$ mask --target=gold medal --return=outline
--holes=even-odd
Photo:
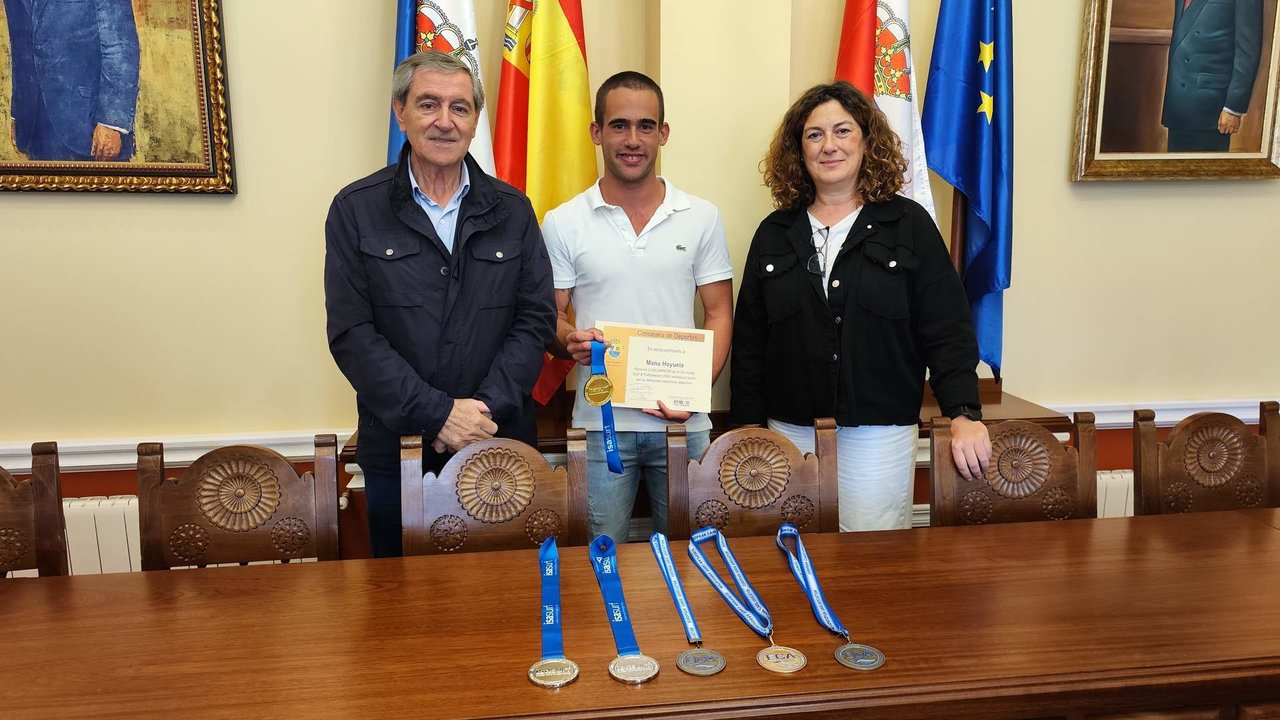
[[[806,657],[798,650],[786,646],[773,645],[759,651],[756,658],[758,663],[767,670],[779,673],[794,673],[804,668],[807,663]]]
[[[546,688],[557,688],[573,682],[579,674],[579,668],[573,661],[562,658],[540,660],[529,669],[528,674],[530,681],[539,686]]]
[[[586,401],[591,405],[597,407],[601,407],[610,401],[613,391],[613,384],[606,375],[592,375],[583,386],[583,394]]]

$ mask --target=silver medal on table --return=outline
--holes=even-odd
[[[876,669],[885,664],[885,655],[877,649],[868,645],[850,642],[838,648],[835,652],[835,659],[841,664],[851,669],[867,671]]]
[[[547,688],[559,688],[572,682],[578,677],[579,671],[577,664],[570,660],[562,658],[542,659],[530,667],[528,674],[530,681],[537,685]]]
[[[651,679],[659,673],[659,663],[653,658],[640,654],[629,654],[616,657],[609,665],[609,672],[611,676],[622,682],[630,684],[641,684]]]
[[[707,676],[716,674],[724,670],[727,664],[726,658],[720,653],[714,650],[699,647],[694,649],[687,650],[679,654],[676,663],[678,668],[687,673],[699,676]]]

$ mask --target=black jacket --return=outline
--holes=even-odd
[[[333,200],[326,223],[325,283],[328,343],[335,361],[356,391],[359,420],[358,462],[367,469],[385,473],[399,472],[399,435],[422,434],[428,446],[448,418],[454,398],[476,398],[488,404],[501,435],[536,444],[535,410],[530,396],[556,323],[551,264],[532,208],[525,194],[485,174],[468,154],[470,189],[460,205],[453,254],[447,251],[425,213],[414,201],[408,177],[407,143],[399,162],[345,187]],[[427,447],[425,465],[440,464]]]
[[[833,264],[828,299],[823,297],[821,277],[806,270],[813,249],[807,211],[775,211],[761,223],[751,243],[736,308],[731,373],[731,417],[735,423],[764,423],[768,418],[810,426],[816,417],[834,417],[839,425],[912,425],[918,423],[926,366],[940,407],[950,415],[961,405],[980,408],[976,372],[977,346],[967,300],[938,230],[928,213],[913,201],[897,196],[885,201],[865,205]]]

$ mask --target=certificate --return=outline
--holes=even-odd
[[[635,325],[598,321],[595,326],[600,329],[610,346],[605,351],[605,369],[613,385],[612,404],[619,407],[658,409],[659,399],[670,409],[688,412],[709,412],[711,407],[713,344],[713,330]]]

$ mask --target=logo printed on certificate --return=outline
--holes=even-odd
[[[658,409],[658,401],[662,401],[669,409],[690,412],[709,412],[711,408],[712,362],[714,332],[710,330],[637,325],[598,321],[594,325],[599,328],[611,347],[606,351],[604,361],[608,377],[612,384],[612,404],[618,407]],[[590,392],[593,377],[584,388],[584,392]]]

